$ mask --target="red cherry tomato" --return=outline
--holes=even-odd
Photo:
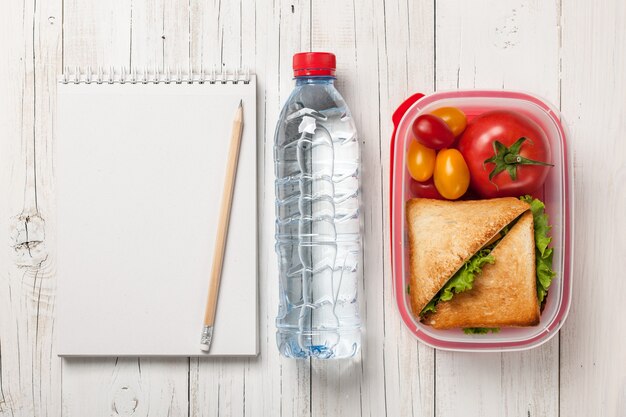
[[[432,177],[427,181],[423,182],[419,182],[412,179],[410,181],[410,190],[413,197],[435,199],[445,199],[437,190]]]
[[[443,107],[435,110],[430,113],[441,118],[448,126],[452,132],[455,137],[459,136],[464,130],[466,128],[467,122],[466,116],[463,111],[455,107]]]
[[[496,110],[481,114],[470,122],[459,141],[458,148],[462,153],[470,171],[472,189],[485,198],[526,195],[531,194],[543,185],[550,169],[551,151],[546,135],[540,127],[527,116],[513,111]]]
[[[414,122],[412,126],[413,133],[418,141],[425,146],[432,149],[440,149],[448,147],[454,142],[455,137],[452,131],[444,121],[444,120],[437,116],[430,114],[422,114]]]

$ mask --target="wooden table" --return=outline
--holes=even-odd
[[[0,26],[0,241],[5,243],[0,255],[0,417],[9,416],[309,416],[626,416],[626,329],[623,306],[626,295],[626,186],[626,3],[621,0],[502,1],[398,0],[259,1],[247,0],[12,0],[3,2]],[[259,79],[259,263],[261,356],[249,359],[86,359],[62,361],[55,354],[56,229],[55,224],[55,106],[57,79],[64,67],[114,67],[227,68],[250,66]],[[535,350],[517,353],[472,354],[437,351],[417,342],[402,325],[392,297],[389,255],[388,185],[391,114],[404,97],[413,92],[475,87],[517,89],[537,93],[560,108],[568,125],[574,165],[574,294],[570,317],[558,336]],[[272,150],[273,133],[279,110],[292,88],[291,55],[300,50],[333,50],[338,56],[338,86],[351,107],[362,139],[365,236],[364,279],[360,295],[365,332],[363,350],[355,362],[287,361],[276,354],[274,321],[278,297],[276,262],[273,250],[274,216]],[[84,245],[98,237],[85,235]],[[98,330],[84,329],[85,338]]]

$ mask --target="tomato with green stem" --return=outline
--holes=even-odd
[[[490,198],[531,194],[542,186],[545,181],[551,166],[551,148],[545,133],[532,119],[521,113],[505,110],[496,110],[481,114],[471,121],[459,140],[458,147],[467,162],[471,178],[471,186],[481,197]]]

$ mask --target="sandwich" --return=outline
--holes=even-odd
[[[410,277],[408,290],[413,314],[425,324],[437,329],[463,328],[468,333],[483,333],[511,326],[521,327],[539,325],[542,304],[554,274],[551,268],[552,256],[547,219],[542,202],[527,196],[517,199],[512,197],[472,201],[447,201],[415,198],[407,202],[406,210],[409,250]]]

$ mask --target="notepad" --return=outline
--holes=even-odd
[[[205,356],[199,344],[208,287],[233,116],[239,102],[243,100],[244,126],[212,344],[209,356],[254,355],[258,354],[257,263],[256,83],[254,76],[236,74],[229,76],[188,76],[117,74],[86,74],[81,72],[63,78],[58,87],[58,100],[55,159],[57,202],[58,293],[57,302],[57,352],[61,356]]]

